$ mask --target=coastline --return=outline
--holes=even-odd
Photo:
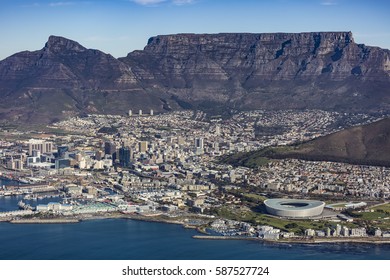
[[[192,225],[188,224],[183,221],[175,220],[170,220],[166,216],[158,215],[151,215],[153,216],[134,214],[126,214],[117,212],[115,213],[107,213],[104,215],[80,215],[69,218],[58,217],[56,218],[14,219],[0,220],[0,222],[8,222],[12,224],[64,224],[79,223],[83,221],[93,220],[114,219],[127,219],[139,221],[182,225],[184,229],[195,229],[200,235],[193,235],[192,238],[206,240],[242,240],[273,243],[278,244],[314,244],[337,243],[371,244],[381,245],[384,244],[390,244],[390,238],[388,239],[377,237],[368,237],[338,238],[288,238],[276,240],[269,240],[256,237],[242,236],[225,236],[211,235],[206,231],[206,227],[204,225],[200,226]]]
[[[320,238],[314,239],[290,239],[268,240],[255,237],[235,236],[227,236],[199,235],[195,235],[191,237],[195,239],[214,240],[244,240],[253,241],[274,243],[287,244],[313,244],[336,243],[344,243],[367,244],[390,244],[390,238],[389,240],[381,238],[381,239],[373,237],[363,238],[344,238],[324,239]]]
[[[9,223],[16,224],[61,224],[78,223],[81,221],[77,219],[20,219],[18,220],[13,220],[9,221]]]

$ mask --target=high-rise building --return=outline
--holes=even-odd
[[[147,151],[148,147],[148,142],[146,141],[140,141],[139,144],[139,152],[143,153]]]
[[[196,148],[200,148],[203,149],[204,147],[204,142],[203,138],[195,138],[195,146]]]
[[[215,130],[215,134],[216,136],[220,136],[220,126],[218,125],[216,125]]]
[[[12,156],[7,162],[7,168],[14,170],[23,170],[23,161],[20,159],[14,159]]]
[[[341,229],[342,229],[341,225],[337,224],[336,227],[336,231],[335,229],[336,236],[340,236],[341,234]]]
[[[132,116],[132,110],[129,110],[128,112],[128,116]]]
[[[142,110],[140,108],[139,112],[139,116],[142,116]]]
[[[58,158],[64,158],[66,153],[67,151],[68,153],[69,147],[67,146],[58,146],[57,149],[58,154]]]
[[[32,151],[35,150],[42,152],[40,153],[42,154],[47,153],[51,153],[53,148],[53,144],[51,142],[47,142],[43,140],[30,139],[28,143],[29,153],[29,155],[32,155]]]
[[[13,169],[18,170],[23,170],[23,161],[19,159],[15,159],[17,160],[14,160],[14,166],[15,168]]]
[[[119,149],[119,161],[121,166],[124,167],[129,167],[131,166],[131,162],[132,154],[131,148],[127,147],[123,147]]]
[[[195,153],[198,155],[203,154],[204,150],[204,142],[203,138],[195,138]]]
[[[150,115],[153,116],[154,114],[153,109],[150,110]]]
[[[116,151],[116,148],[115,143],[111,142],[105,142],[105,148],[104,150],[105,154],[113,155]]]

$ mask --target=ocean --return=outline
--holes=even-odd
[[[20,224],[0,223],[0,260],[373,260],[390,260],[390,245],[350,244],[278,244],[259,241],[231,240],[203,240],[191,238],[199,233],[192,229],[185,229],[180,225],[122,219],[100,219],[84,221],[74,224]],[[0,197],[0,211],[17,209],[17,203],[22,197]]]

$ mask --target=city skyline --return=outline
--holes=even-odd
[[[249,0],[241,1],[199,0],[141,0],[89,1],[17,0],[17,1],[1,1],[0,23],[5,27],[0,32],[3,42],[0,48],[0,60],[24,50],[34,51],[42,48],[50,35],[62,36],[76,41],[88,48],[98,49],[115,57],[123,57],[133,50],[143,49],[150,37],[163,34],[190,33],[215,33],[234,32],[257,33],[282,32],[352,31],[355,42],[390,49],[390,34],[387,29],[390,23],[387,13],[390,4],[385,1],[318,0],[310,1],[306,0],[292,1],[288,0],[268,1],[257,1]]]

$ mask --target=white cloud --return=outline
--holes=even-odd
[[[179,6],[191,4],[195,2],[195,0],[130,0],[133,2],[140,5],[147,6],[156,6],[160,4],[165,3],[167,2],[177,6]]]
[[[50,8],[51,7],[55,7],[66,6],[72,5],[75,3],[71,2],[53,2],[49,3]]]
[[[195,2],[195,0],[173,0],[172,3],[176,5],[184,5],[191,4]]]
[[[337,5],[337,3],[333,1],[324,1],[326,2],[321,2],[321,5],[326,6],[332,6]]]
[[[40,4],[35,2],[35,3],[23,5],[21,7],[25,8],[40,7],[41,5]]]
[[[133,2],[134,2],[141,5],[147,6],[156,5],[166,1],[167,0],[133,0]]]

